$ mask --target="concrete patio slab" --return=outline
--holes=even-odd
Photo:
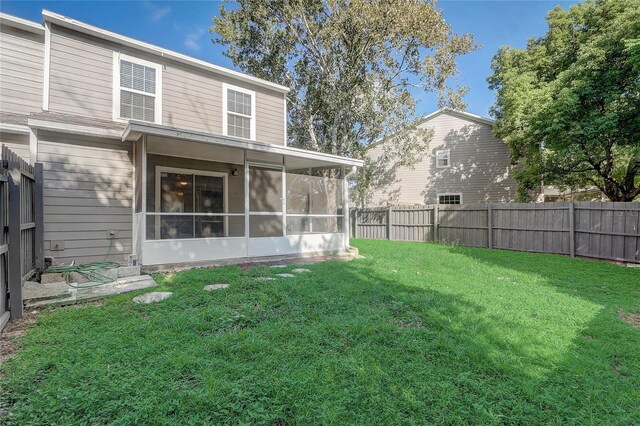
[[[63,306],[96,300],[116,295],[140,290],[157,286],[157,284],[149,275],[141,275],[139,276],[121,278],[113,282],[93,287],[79,288],[74,288],[69,286],[65,283],[57,283],[56,286],[63,284],[68,289],[64,294],[62,290],[58,296],[46,299],[38,298],[25,298],[24,302],[26,307],[30,308],[32,307]],[[83,284],[71,283],[70,286],[78,286]],[[53,285],[51,284],[39,285],[44,287]]]
[[[31,281],[26,281],[22,287],[23,300],[33,300],[33,301],[68,297],[70,294],[70,289],[66,282],[59,282],[47,284],[43,284]]]

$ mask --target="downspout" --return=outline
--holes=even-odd
[[[343,218],[344,248],[347,253],[350,249],[350,224],[349,201],[349,196],[348,181],[351,177],[355,175],[357,168],[356,166],[352,166],[351,171],[343,177]]]

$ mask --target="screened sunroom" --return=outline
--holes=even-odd
[[[348,179],[363,162],[359,160],[281,146],[172,128],[153,124],[131,122],[125,131],[124,140],[133,142],[135,185],[133,236],[133,252],[142,265],[156,265],[289,255],[335,254],[348,250]]]

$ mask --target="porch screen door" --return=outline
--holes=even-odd
[[[249,164],[249,183],[248,187],[249,201],[249,230],[248,234],[250,238],[273,237],[284,237],[285,223],[284,206],[283,177],[284,171],[282,167],[277,166],[255,165]]]

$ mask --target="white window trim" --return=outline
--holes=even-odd
[[[440,197],[443,196],[459,196],[460,198],[460,204],[463,204],[463,197],[462,193],[437,193],[437,204],[442,205],[453,205],[451,204],[441,204],[440,201]]]
[[[224,136],[235,137],[241,139],[248,140],[237,136],[228,136],[228,110],[227,106],[228,90],[234,90],[251,96],[251,106],[250,129],[250,136],[249,140],[256,141],[256,97],[255,92],[244,88],[224,83],[222,85],[222,99],[223,107],[222,128]],[[231,114],[234,114],[245,117],[244,115],[231,112]]]
[[[435,158],[436,164],[436,168],[446,168],[451,167],[451,165],[450,150],[448,149],[444,150],[438,150],[437,149]],[[438,164],[438,158],[441,153],[444,154],[446,153],[447,162],[446,166]]]
[[[155,166],[155,213],[161,213],[160,208],[161,186],[161,172],[191,174],[204,176],[221,177],[223,178],[224,197],[223,198],[223,209],[224,219],[224,237],[212,237],[215,238],[224,238],[228,237],[229,228],[228,223],[228,174],[223,172],[217,172],[192,169],[178,168],[163,166]],[[160,216],[156,216],[155,225],[156,238],[160,235]],[[194,213],[174,213],[174,215],[195,216],[200,214]],[[203,239],[194,237],[189,239]],[[214,213],[212,216],[216,216]]]
[[[114,51],[113,54],[113,120],[120,122],[128,122],[132,119],[120,117],[120,98],[121,94],[120,77],[120,61],[123,60],[156,69],[156,91],[155,95],[146,92],[125,88],[123,89],[132,92],[155,97],[154,110],[155,110],[154,119],[154,124],[162,124],[162,65],[147,61]]]

